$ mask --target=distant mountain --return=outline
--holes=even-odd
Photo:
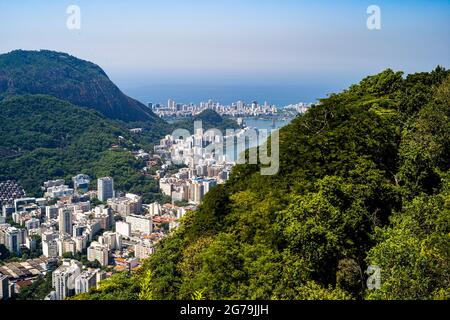
[[[47,94],[80,106],[94,109],[109,118],[126,121],[153,121],[160,123],[165,123],[143,104],[123,94],[100,67],[90,62],[78,59],[68,54],[44,50],[38,51],[29,51],[17,50],[0,56],[0,100],[6,96],[26,94]]]

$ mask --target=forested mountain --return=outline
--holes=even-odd
[[[158,192],[156,183],[153,179],[140,175],[138,171],[143,166],[124,148],[130,149],[135,140],[125,126],[107,118],[96,111],[76,106],[53,97],[44,95],[26,95],[6,98],[0,104],[0,150],[2,154],[0,161],[0,180],[13,179],[18,180],[29,194],[40,196],[40,187],[44,181],[51,179],[64,178],[68,181],[75,175],[79,173],[89,174],[92,178],[109,175],[114,176],[116,184],[119,189],[137,192],[150,199]]]
[[[82,172],[94,177],[113,175],[118,188],[143,195],[146,201],[152,201],[158,191],[155,181],[138,173],[143,166],[130,155],[130,149],[139,147],[152,148],[152,144],[171,131],[172,127],[139,102],[124,95],[109,79],[103,70],[93,63],[81,60],[64,53],[43,50],[39,51],[28,51],[18,50],[0,56],[0,179],[17,179],[30,195],[40,196],[40,186],[46,180],[60,178],[68,180],[74,175]],[[129,129],[139,127],[143,129],[139,135],[131,135]],[[126,138],[119,141],[119,136]]]
[[[98,66],[90,62],[78,59],[65,53],[44,50],[38,51],[28,51],[18,50],[0,56],[0,98],[10,95],[33,94],[44,94],[51,95],[76,105],[94,109],[109,118],[127,121],[151,121],[157,123],[163,122],[148,108],[141,103],[123,94],[110,80],[104,71]]]
[[[188,299],[201,296],[208,299],[450,299],[450,100],[450,72],[438,67],[432,72],[407,75],[389,70],[367,78],[339,94],[332,94],[280,131],[280,172],[273,176],[261,176],[258,165],[240,165],[234,168],[229,182],[209,192],[199,209],[185,216],[181,226],[172,236],[163,241],[138,274],[120,273],[103,282],[98,290],[76,297],[81,299]],[[365,271],[370,265],[381,269],[381,289],[368,291]]]

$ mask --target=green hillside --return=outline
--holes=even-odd
[[[39,188],[43,182],[50,179],[63,178],[67,180],[79,173],[85,173],[95,178],[100,176],[111,175],[115,178],[117,188],[142,194],[147,198],[152,199],[157,191],[156,182],[152,179],[141,176],[138,171],[143,165],[136,161],[125,148],[130,148],[135,141],[126,127],[119,123],[109,119],[95,111],[79,107],[50,96],[40,95],[27,95],[8,98],[0,103],[0,149],[4,155],[0,160],[0,180],[11,179],[17,179],[30,194],[40,195]],[[125,140],[119,140],[119,136],[124,136]]]
[[[64,53],[45,50],[37,51],[31,51],[17,50],[0,56],[0,98],[12,95],[33,94],[47,94],[83,107],[94,109],[109,118],[127,121],[150,121],[159,124],[164,123],[149,109],[141,103],[125,95],[110,80],[104,71],[98,66],[90,62],[79,59]]]
[[[274,176],[260,176],[258,165],[242,165],[235,167],[229,182],[210,191],[199,210],[186,216],[181,226],[172,236],[161,243],[156,253],[149,258],[141,272],[130,277],[126,274],[118,274],[88,294],[80,295],[77,299],[187,299],[200,296],[207,299],[450,299],[450,160],[450,72],[438,67],[430,73],[420,73],[403,77],[403,73],[390,70],[366,78],[339,94],[332,94],[280,131],[280,172]],[[367,288],[365,272],[370,265],[381,269],[381,288],[372,291]]]

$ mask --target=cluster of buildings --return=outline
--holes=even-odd
[[[38,277],[44,275],[57,267],[58,260],[54,259],[49,259],[43,256],[41,257],[19,262],[20,261],[9,262],[0,266],[0,300],[6,300],[15,296],[16,292],[29,285]]]
[[[171,230],[178,226],[177,221],[188,209],[156,203],[144,204],[140,195],[119,192],[115,190],[113,177],[104,177],[97,179],[97,191],[88,191],[92,180],[86,175],[80,174],[72,178],[71,185],[66,185],[64,180],[46,181],[43,185],[44,198],[25,197],[25,193],[12,182],[8,182],[8,190],[16,189],[13,193],[6,191],[8,199],[1,207],[2,219],[0,223],[0,242],[6,249],[20,257],[25,249],[39,254],[39,264],[30,259],[23,262],[10,262],[0,269],[0,299],[6,299],[13,296],[24,286],[30,284],[40,276],[52,271],[53,290],[46,299],[62,299],[78,293],[86,292],[114,271],[133,271],[140,267],[141,261],[154,252],[155,245]],[[94,206],[94,198],[100,200],[101,204]],[[18,271],[22,269],[31,271]]]
[[[52,274],[52,286],[54,290],[50,292],[45,299],[48,300],[63,300],[68,297],[75,295],[75,294],[86,293],[92,288],[96,287],[102,280],[106,279],[106,272],[98,269],[88,269],[84,270],[82,265],[79,261],[71,259],[63,259],[61,264]]]
[[[200,204],[204,197],[214,186],[224,183],[228,180],[234,161],[226,154],[222,154],[218,149],[211,147],[214,144],[223,144],[223,137],[216,136],[211,133],[206,134],[200,129],[192,136],[182,139],[169,135],[162,139],[159,145],[155,146],[155,152],[166,159],[166,164],[162,166],[158,173],[160,191],[171,198],[172,202],[186,202],[196,205]],[[175,174],[167,175],[167,169],[173,164],[177,164],[183,166]]]
[[[294,116],[299,113],[301,114],[306,112],[312,105],[311,103],[305,103],[291,104],[280,109],[266,101],[264,104],[260,104],[256,101],[252,101],[251,103],[240,101],[235,102],[230,105],[224,105],[211,99],[206,102],[200,102],[200,104],[189,103],[191,104],[176,103],[173,99],[169,99],[166,105],[149,103],[149,108],[160,117],[185,117],[197,115],[206,110],[213,110],[223,116],[233,117],[237,118],[244,117],[267,117]],[[139,132],[137,127],[134,132]]]
[[[148,103],[151,110],[161,117],[183,117],[196,115],[208,109],[213,110],[223,116],[238,117],[272,116],[277,115],[278,111],[277,107],[266,102],[262,105],[255,101],[249,104],[242,101],[238,101],[229,105],[222,105],[221,103],[210,100],[206,102],[202,102],[199,104],[185,104],[177,103],[173,100],[169,99],[166,105]]]

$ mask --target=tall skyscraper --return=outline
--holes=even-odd
[[[107,201],[109,199],[114,198],[115,194],[114,187],[114,183],[113,178],[109,177],[106,177],[98,179],[97,189],[98,199],[103,202]]]
[[[75,294],[75,280],[81,273],[82,268],[82,264],[75,260],[63,260],[63,264],[57,269],[53,272],[52,277],[52,284],[55,291],[56,300],[62,300]]]
[[[72,233],[72,212],[70,209],[64,208],[60,208],[59,211],[59,217],[58,215],[59,223],[59,230],[60,234],[67,234],[71,235]]]
[[[102,266],[107,266],[109,261],[109,251],[107,246],[103,245],[98,242],[94,241],[87,250],[87,257],[88,261],[92,261],[93,262],[97,260]]]
[[[176,109],[176,104],[174,100],[170,99],[168,101],[168,107],[167,105],[168,109],[169,109],[173,111],[177,110]]]

